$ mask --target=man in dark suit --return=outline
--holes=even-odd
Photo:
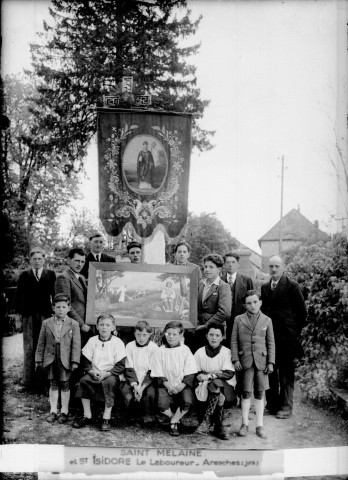
[[[238,315],[244,314],[245,310],[243,303],[243,298],[247,291],[254,289],[253,282],[251,278],[238,272],[240,256],[233,252],[227,252],[224,256],[224,272],[221,277],[223,281],[230,285],[232,297],[231,319],[227,326],[226,339],[226,346],[230,348],[231,337],[234,319]]]
[[[15,305],[16,311],[22,316],[23,330],[24,363],[23,378],[23,390],[34,388],[35,378],[35,353],[42,323],[46,319],[52,315],[52,300],[54,296],[54,288],[56,276],[54,271],[44,268],[45,256],[44,249],[37,247],[30,250],[30,262],[31,268],[21,273],[18,280],[15,298]]]
[[[116,262],[115,258],[103,252],[104,245],[105,241],[103,235],[99,232],[98,232],[90,236],[89,241],[90,239],[90,246],[91,250],[88,254],[85,259],[85,263],[80,273],[88,280],[89,262]]]
[[[274,331],[276,350],[276,361],[274,373],[270,375],[270,389],[266,393],[268,413],[275,414],[278,419],[288,419],[292,414],[295,371],[294,359],[302,356],[303,352],[299,338],[306,319],[306,309],[305,302],[298,283],[284,275],[284,265],[282,259],[278,256],[272,256],[269,260],[269,271],[272,279],[261,287],[262,311],[272,319]]]
[[[68,268],[61,274],[57,277],[55,285],[55,294],[63,294],[69,296],[71,303],[71,307],[68,313],[68,315],[79,323],[81,334],[81,343],[83,347],[90,335],[91,327],[85,323],[87,292],[87,286],[85,277],[81,275],[81,271],[85,262],[85,252],[80,248],[72,248],[68,254]]]

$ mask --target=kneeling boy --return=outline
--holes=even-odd
[[[120,383],[120,390],[124,398],[127,408],[129,408],[131,402],[135,400],[137,402],[143,402],[145,413],[143,420],[144,425],[152,423],[155,420],[154,413],[156,392],[154,387],[153,380],[150,375],[150,364],[153,354],[158,348],[157,344],[150,340],[152,329],[150,325],[145,321],[139,321],[134,328],[135,341],[130,342],[126,346],[126,359],[124,376],[126,381]]]
[[[73,424],[73,428],[81,428],[91,423],[92,416],[90,404],[91,400],[105,402],[105,406],[101,428],[102,432],[110,430],[110,425],[111,411],[114,404],[116,387],[119,381],[119,376],[124,370],[126,353],[124,343],[118,338],[111,333],[115,330],[115,318],[110,314],[99,315],[97,322],[97,329],[100,334],[90,338],[82,350],[82,363],[85,374],[80,380],[76,393],[76,397],[81,399],[83,407],[83,418],[76,420]]]
[[[232,359],[235,369],[241,372],[240,378],[240,382],[242,394],[241,406],[242,416],[242,424],[238,434],[240,436],[246,436],[248,432],[248,417],[250,406],[250,401],[252,390],[254,390],[256,419],[257,424],[256,429],[256,434],[261,438],[267,438],[266,434],[263,427],[264,393],[269,387],[269,383],[268,374],[273,373],[273,366],[275,362],[275,346],[272,322],[270,318],[263,314],[260,309],[262,303],[256,290],[249,290],[243,297],[243,302],[247,312],[235,318],[233,328],[231,341]]]
[[[179,436],[178,425],[180,420],[188,411],[194,400],[192,389],[194,378],[197,371],[195,361],[193,355],[190,350],[185,344],[181,343],[183,339],[183,325],[177,321],[171,321],[164,327],[164,344],[155,352],[151,364],[151,376],[157,380],[158,390],[158,407],[161,413],[170,418],[170,434],[174,436]],[[174,414],[172,408],[175,403],[177,407]]]

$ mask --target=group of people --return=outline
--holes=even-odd
[[[72,248],[68,255],[68,266],[65,272],[57,276],[52,270],[44,268],[45,254],[41,248],[34,248],[30,253],[30,268],[19,276],[15,300],[16,307],[23,320],[24,360],[23,391],[35,388],[35,369],[44,366],[50,383],[49,394],[50,407],[49,422],[67,423],[71,385],[77,385],[74,397],[81,398],[84,415],[73,422],[72,426],[79,429],[92,422],[91,401],[103,401],[105,405],[101,427],[102,432],[110,429],[110,419],[116,396],[120,395],[129,410],[135,405],[142,405],[144,425],[152,423],[159,414],[169,418],[171,435],[180,435],[180,420],[193,405],[197,406],[199,424],[195,433],[203,435],[208,434],[212,426],[214,435],[221,439],[229,439],[223,423],[223,410],[232,406],[236,396],[240,397],[242,422],[238,434],[245,437],[248,433],[251,398],[253,393],[256,418],[256,434],[261,438],[266,438],[263,422],[264,412],[285,420],[292,415],[295,365],[294,360],[301,356],[300,334],[306,318],[306,307],[299,285],[284,274],[284,263],[278,255],[269,259],[270,280],[261,286],[261,296],[255,289],[251,278],[239,272],[239,257],[233,250],[224,255],[210,254],[203,258],[203,276],[197,265],[197,273],[199,277],[197,327],[193,330],[185,330],[179,321],[171,321],[164,327],[162,345],[158,345],[151,340],[153,330],[147,322],[141,320],[132,329],[117,332],[115,318],[109,313],[99,315],[96,326],[86,324],[86,309],[88,268],[89,262],[115,262],[115,258],[103,253],[104,241],[102,234],[96,233],[90,237],[91,252],[87,255],[82,249]],[[178,265],[193,265],[189,260],[191,249],[187,242],[181,241],[174,248],[174,263]],[[142,245],[132,241],[127,248],[131,263],[141,263]],[[60,414],[57,413],[60,394]]]

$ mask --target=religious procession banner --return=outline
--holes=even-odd
[[[157,230],[161,229],[168,238],[176,239],[187,222],[187,208],[191,142],[191,116],[187,114],[148,110],[142,110],[99,108],[98,113],[99,198],[100,217],[108,234],[116,237],[120,235],[124,227],[132,225],[136,236],[144,242],[149,241]]]

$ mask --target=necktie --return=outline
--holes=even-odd
[[[96,256],[96,261],[99,262],[100,262],[100,256],[98,253]]]
[[[232,303],[233,305],[234,299],[234,283],[233,278],[230,274],[229,281],[229,283],[231,291]]]
[[[40,280],[39,275],[39,269],[35,269],[35,275],[38,282]]]
[[[272,282],[271,287],[272,290],[274,291],[276,289],[277,283],[276,282]]]

